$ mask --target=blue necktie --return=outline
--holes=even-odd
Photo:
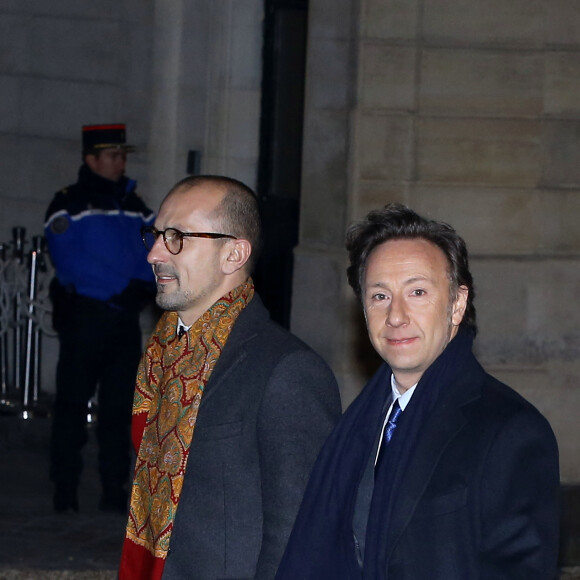
[[[393,436],[397,423],[397,421],[402,413],[402,410],[399,405],[398,398],[392,408],[389,418],[385,427],[381,444],[375,467],[375,474],[378,469],[380,463],[386,452],[386,448]]]
[[[380,444],[380,448],[377,455],[372,454],[368,462],[358,489],[353,518],[353,533],[357,559],[361,569],[363,565],[364,554],[366,539],[366,528],[369,515],[370,506],[374,488],[374,479],[377,475],[380,463],[386,454],[386,448],[393,436],[397,421],[402,413],[398,400],[394,402],[388,421],[384,425],[383,436]],[[376,447],[373,446],[376,454]],[[374,460],[376,455],[376,463]]]

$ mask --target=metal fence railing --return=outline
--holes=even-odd
[[[51,318],[52,309],[49,294],[49,284],[54,274],[45,250],[45,239],[41,236],[33,236],[30,242],[31,249],[26,251],[26,247],[29,243],[25,238],[25,228],[15,227],[12,231],[13,238],[11,243],[0,243],[0,413],[20,414],[24,419],[44,411],[40,406],[42,334],[54,335]]]

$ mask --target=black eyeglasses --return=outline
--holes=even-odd
[[[165,246],[171,254],[176,255],[180,253],[183,248],[183,239],[187,237],[213,239],[229,238],[230,239],[237,239],[235,236],[221,233],[202,233],[182,232],[175,228],[168,228],[162,231],[158,230],[153,226],[145,226],[141,228],[141,234],[144,245],[149,250],[151,250],[159,236],[162,235]]]

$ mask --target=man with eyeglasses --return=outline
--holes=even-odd
[[[272,322],[255,289],[251,275],[260,247],[260,223],[256,197],[248,187],[234,179],[216,176],[193,176],[180,181],[163,201],[154,226],[142,227],[142,235],[157,282],[157,304],[165,310],[147,346],[139,367],[133,410],[133,438],[137,455],[128,522],[119,575],[120,580],[250,578],[273,579],[295,518],[310,471],[321,446],[340,415],[339,393],[333,374],[324,361],[300,340]]]
[[[98,388],[97,436],[99,444],[99,467],[102,489],[99,505],[100,510],[126,513],[130,472],[130,424],[134,380],[141,352],[141,336],[139,317],[142,306],[154,297],[154,282],[140,238],[140,228],[153,222],[154,214],[135,193],[135,182],[124,176],[127,153],[134,149],[126,143],[125,124],[83,126],[82,130],[83,160],[76,183],[58,192],[51,203],[46,214],[45,233],[56,276],[51,285],[54,326],[58,333],[60,348],[57,370],[50,453],[51,459],[51,478],[55,485],[53,503],[56,512],[79,511],[77,491],[82,468],[82,448],[87,440],[87,404]]]

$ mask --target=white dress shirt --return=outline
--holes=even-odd
[[[375,459],[375,466],[376,464],[381,446],[385,428],[393,408],[395,402],[398,400],[401,411],[404,411],[410,400],[416,388],[417,383],[408,389],[402,394],[400,392],[393,373],[392,373],[391,378],[391,385],[393,400],[385,416],[380,438]]]

